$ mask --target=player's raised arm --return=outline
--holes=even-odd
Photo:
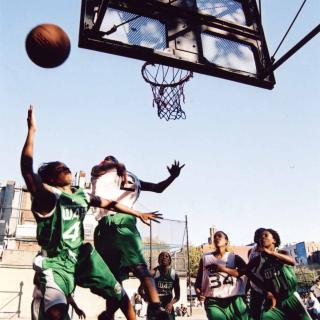
[[[184,164],[180,166],[180,162],[175,160],[171,167],[167,166],[170,176],[166,179],[158,183],[145,182],[145,181],[140,180],[141,186],[141,190],[144,191],[149,191],[158,193],[162,193],[180,174],[181,170],[185,165],[186,164]]]
[[[28,190],[33,196],[38,208],[39,213],[44,213],[49,212],[55,200],[54,196],[50,191],[46,190],[42,182],[40,177],[34,172],[33,167],[33,158],[34,140],[36,129],[36,120],[34,115],[34,111],[31,105],[28,110],[28,116],[27,121],[28,127],[28,131],[25,143],[22,150],[20,163],[21,169],[22,174],[26,184]]]
[[[126,214],[132,215],[138,218],[144,223],[148,225],[150,224],[150,220],[156,222],[160,223],[159,219],[163,219],[161,214],[160,214],[156,211],[148,213],[142,213],[136,210],[130,208],[116,201],[114,201],[102,198],[95,196],[91,196],[90,205],[95,207],[99,207],[104,209],[113,211]]]
[[[236,255],[235,256],[235,268],[229,268],[225,266],[221,265],[216,265],[217,271],[220,272],[224,272],[234,277],[240,277],[246,273],[246,264],[242,258],[240,256]]]
[[[274,257],[283,263],[291,266],[295,266],[295,261],[293,257],[289,255],[289,254],[287,251],[283,250],[273,251],[266,248],[261,248],[259,251],[267,254]]]

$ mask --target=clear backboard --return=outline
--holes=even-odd
[[[105,52],[178,68],[235,81],[268,89],[272,89],[275,83],[274,75],[270,71],[271,63],[256,2],[256,0],[118,0],[82,0],[79,40],[79,47]]]

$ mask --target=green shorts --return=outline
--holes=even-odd
[[[206,298],[204,305],[208,320],[248,320],[249,318],[246,306],[242,297],[240,296],[234,296],[236,297],[224,298],[218,298],[220,299],[212,298]]]
[[[261,315],[262,311],[263,303],[264,305],[265,298],[263,294],[258,292],[253,289],[251,289],[250,300],[250,307],[249,305],[250,312],[249,312],[252,319],[253,320],[260,320]]]
[[[106,299],[111,297],[120,301],[122,299],[124,292],[121,286],[115,278],[108,267],[95,249],[88,243],[82,245],[76,253],[72,252],[66,250],[53,257],[44,257],[40,255],[35,258],[34,267],[35,271],[39,273],[40,279],[40,284],[39,286],[44,296],[46,288],[53,288],[61,291],[66,297],[74,291],[76,285],[86,288],[90,288],[92,292]]]
[[[136,218],[130,215],[117,213],[118,214],[103,217],[99,222],[99,223],[95,230],[94,239],[94,243],[97,250],[108,265],[110,269],[118,280],[118,281],[122,281],[128,278],[128,274],[131,267],[141,264],[147,264],[143,253],[143,247],[141,237],[136,225]]]
[[[276,308],[263,312],[261,320],[289,320],[287,319],[294,320],[311,320],[311,318],[301,302],[297,297],[297,293],[293,293],[287,298],[283,300],[278,302]]]

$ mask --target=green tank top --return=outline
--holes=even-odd
[[[265,254],[261,254],[260,267],[259,273],[262,278],[267,290],[273,293],[275,297],[282,298],[286,298],[292,294],[296,291],[297,281],[294,271],[292,267],[281,262],[277,259],[269,255]]]
[[[164,305],[168,304],[172,299],[173,296],[172,291],[173,291],[176,274],[174,269],[170,268],[166,274],[161,274],[159,268],[157,268],[154,277],[155,282],[157,290],[161,303]]]
[[[33,211],[37,224],[37,240],[42,249],[46,250],[48,255],[51,256],[55,255],[64,250],[78,251],[77,250],[83,242],[84,238],[84,233],[83,220],[90,206],[89,204],[90,200],[88,194],[82,189],[74,189],[73,194],[66,193],[56,188],[51,188],[57,199],[56,205],[52,212],[46,216],[42,216]]]

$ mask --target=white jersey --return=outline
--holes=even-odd
[[[124,183],[121,177],[118,176],[116,169],[111,169],[104,174],[98,177],[92,177],[92,191],[93,195],[110,200],[116,201],[129,207],[132,209],[139,196],[141,187],[139,179],[133,174],[127,171],[127,183]],[[110,211],[103,209],[98,208],[94,210],[97,220],[100,220],[103,216],[116,213],[114,211]]]
[[[217,272],[214,265],[222,265],[228,268],[235,269],[235,253],[226,252],[221,259],[216,258],[211,252],[202,256],[203,266],[202,289],[202,294],[206,297],[225,298],[234,296],[245,295],[246,280],[246,276],[238,277],[234,277],[224,272]]]

